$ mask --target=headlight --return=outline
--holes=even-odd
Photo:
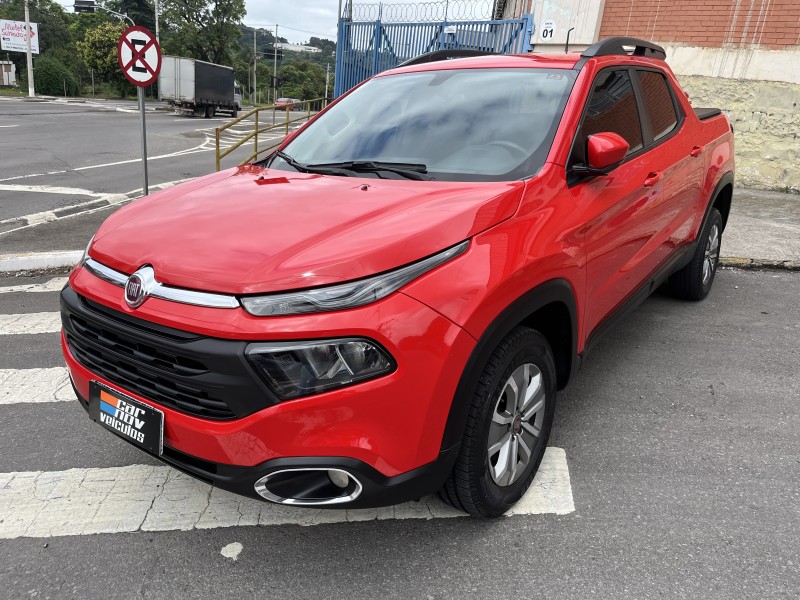
[[[396,365],[382,347],[368,340],[357,338],[342,338],[344,339],[290,343],[256,343],[249,345],[246,352],[249,360],[275,393],[282,399],[290,399],[322,392],[372,379],[392,372]]]
[[[349,283],[296,292],[258,296],[242,297],[241,302],[246,311],[255,316],[270,316],[291,315],[331,311],[353,308],[365,305],[382,299],[418,277],[465,251],[470,241],[465,241],[442,252],[401,268],[365,279]]]

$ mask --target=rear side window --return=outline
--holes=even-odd
[[[643,148],[643,139],[639,113],[630,77],[627,71],[607,71],[599,75],[596,79],[579,135],[579,147],[581,153],[585,153],[586,143],[590,135],[603,132],[617,133],[627,141],[630,147],[629,155]]]
[[[677,125],[678,121],[674,103],[665,76],[661,73],[650,71],[638,71],[642,93],[650,116],[654,141],[658,141],[673,131]]]

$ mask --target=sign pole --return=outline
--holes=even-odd
[[[25,0],[24,5],[24,10],[26,34],[27,58],[27,67],[28,89],[29,97],[35,97],[34,78],[31,44],[31,31],[29,12],[29,4],[28,0]]]
[[[144,183],[143,190],[144,195],[149,195],[148,174],[147,153],[146,130],[145,102],[144,91],[144,87],[138,87],[138,97],[140,113],[141,126],[142,130],[141,134]]]
[[[124,75],[130,82],[138,88],[138,100],[140,115],[143,174],[144,178],[143,187],[144,196],[149,194],[146,129],[145,92],[144,88],[156,82],[160,71],[162,59],[160,47],[157,40],[150,31],[143,27],[133,26],[124,31],[118,42],[118,61]]]

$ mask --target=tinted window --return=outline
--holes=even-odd
[[[610,132],[617,133],[627,141],[630,146],[629,154],[639,150],[643,147],[643,140],[638,108],[633,90],[632,83],[627,71],[606,71],[597,77],[581,127],[579,137],[581,152],[585,152],[586,142],[590,135],[603,132]]]
[[[677,116],[674,105],[665,76],[660,73],[649,71],[642,71],[638,73],[645,102],[648,108],[652,125],[653,136],[656,141],[670,133],[677,125]]]
[[[305,129],[283,150],[297,161],[308,165],[352,161],[374,161],[425,164],[429,174],[439,180],[464,181],[497,181],[521,179],[534,175],[544,164],[575,78],[573,70],[515,69],[455,69],[385,75],[371,80],[343,99]],[[280,159],[275,159],[270,166],[281,169],[291,169]]]

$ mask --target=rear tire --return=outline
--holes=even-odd
[[[699,235],[695,252],[689,264],[670,276],[669,283],[671,293],[678,298],[697,301],[705,298],[712,287],[718,265],[722,231],[722,222],[721,213],[713,207],[705,226]]]
[[[555,410],[556,378],[553,355],[546,338],[537,331],[521,326],[511,331],[496,348],[486,363],[474,393],[461,446],[453,471],[438,494],[447,503],[472,515],[484,517],[498,517],[514,505],[528,489],[541,462],[548,440]]]
[[[216,110],[215,106],[211,105],[205,107],[205,118],[209,119],[214,117],[215,115]]]

